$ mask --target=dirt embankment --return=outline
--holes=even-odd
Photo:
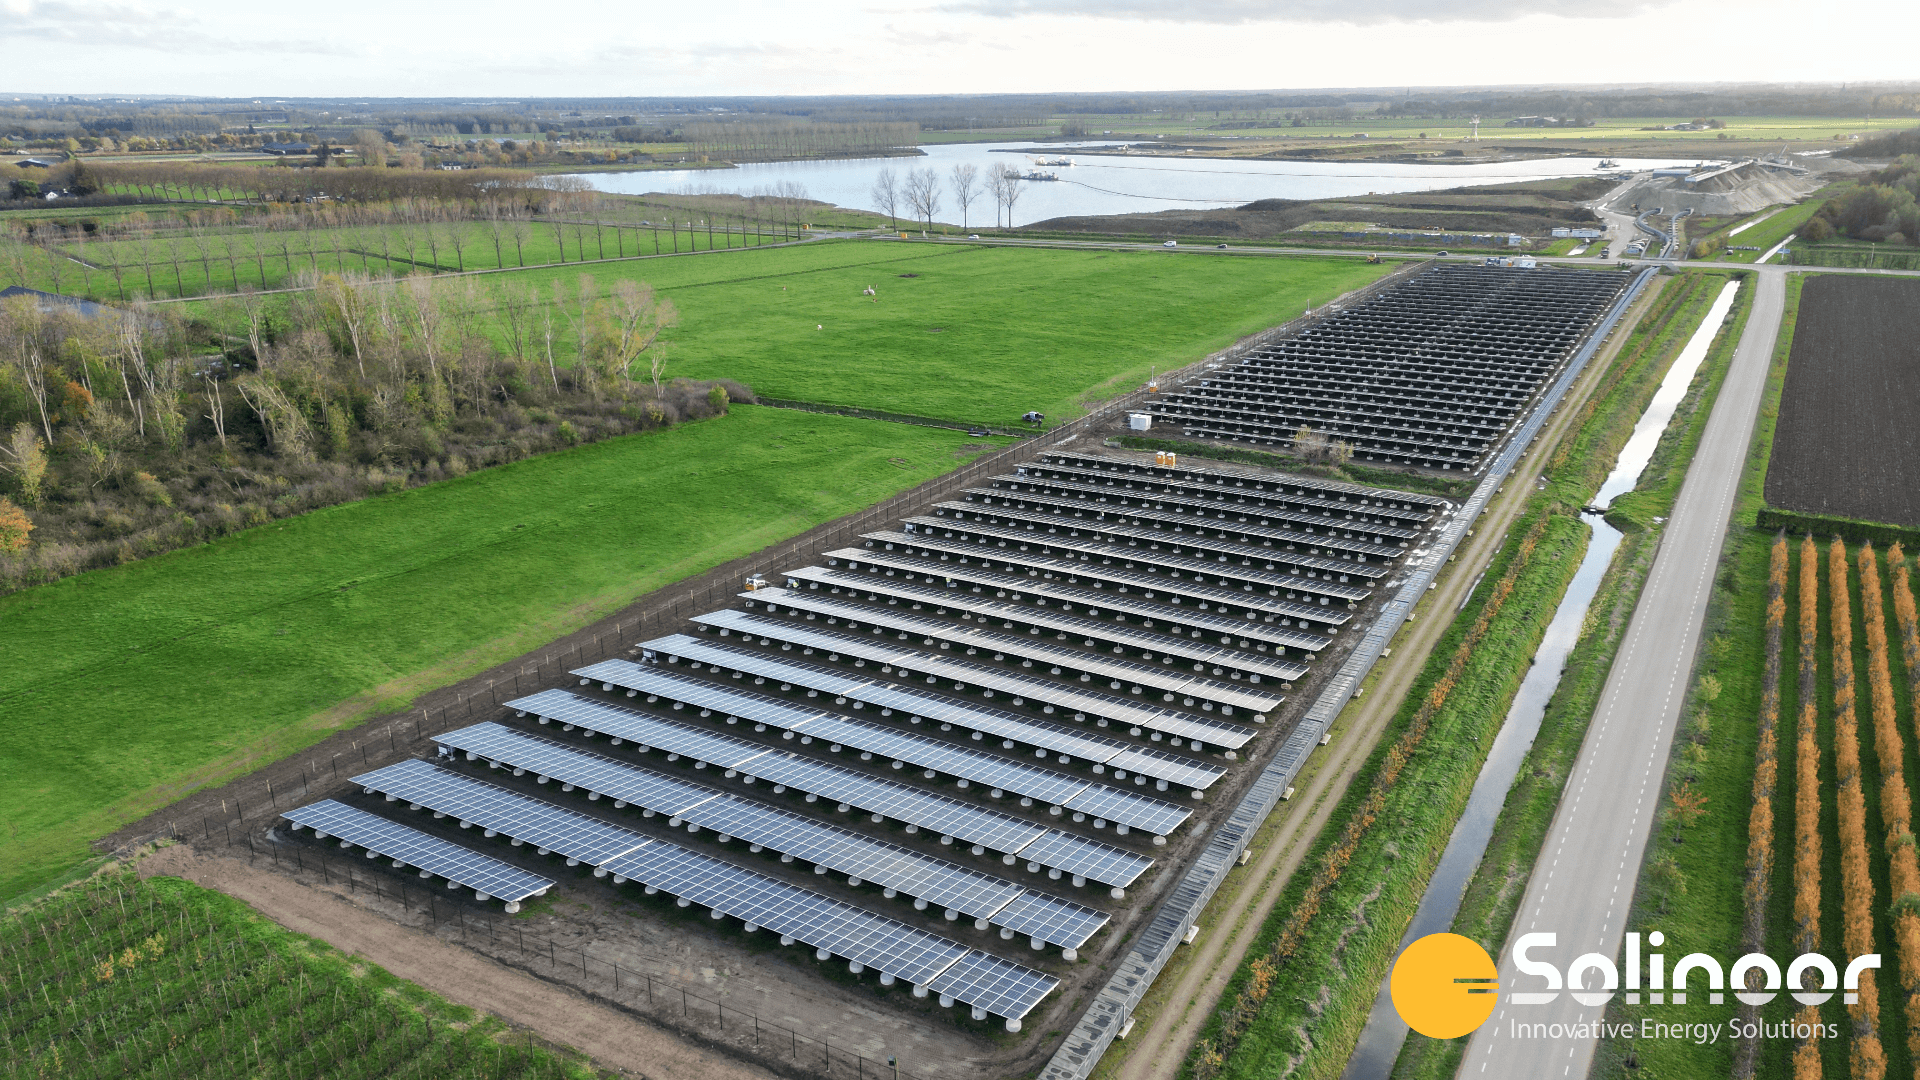
[[[1265,199],[1234,208],[1207,210],[1170,210],[1152,213],[1050,218],[1025,227],[1033,231],[1260,240],[1339,240],[1338,232],[1327,235],[1291,232],[1316,221],[1354,222],[1402,231],[1492,232],[1542,236],[1555,227],[1593,225],[1595,218],[1587,203],[1610,189],[1611,182],[1597,178],[1576,178],[1429,192],[1372,195],[1322,200]]]

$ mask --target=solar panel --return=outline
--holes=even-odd
[[[863,909],[669,843],[654,843],[606,866],[609,871],[782,934],[915,984],[927,984],[970,952],[956,942]],[[970,1005],[991,997],[969,987]]]
[[[1042,469],[1095,482],[1116,478],[1121,474],[1100,466],[1133,465],[1144,471],[1126,473],[1126,478],[1145,485],[1157,485],[1181,493],[1181,497],[1211,502],[1229,491],[1225,484],[1208,484],[1208,479],[1250,479],[1260,484],[1275,483],[1275,489],[1259,490],[1232,487],[1233,495],[1319,507],[1339,512],[1358,511],[1409,520],[1428,521],[1433,511],[1447,505],[1445,500],[1435,496],[1292,476],[1276,478],[1221,465],[1203,469],[1181,468],[1182,476],[1139,461],[1051,452],[1038,465]],[[1341,494],[1378,501],[1363,503],[1338,501]]]
[[[1049,832],[1045,827],[939,794],[791,752],[760,747],[761,752],[741,768],[753,777],[819,796],[994,851],[1024,854],[1028,845]],[[1055,834],[1065,838],[1049,843],[1047,858],[1037,860],[1040,865],[1056,868],[1112,886],[1126,887],[1153,864],[1153,860],[1098,841],[1067,834]],[[531,713],[541,709],[557,711],[556,697],[580,706],[571,714],[588,726],[597,722],[588,715],[599,709],[623,716],[643,715],[619,707],[580,698],[562,691],[547,691],[505,703]],[[651,671],[625,661],[609,661],[576,671],[609,678],[629,671],[651,675]],[[650,737],[673,737],[674,728],[690,735],[698,731],[669,720],[651,718],[658,726]],[[662,690],[693,683],[663,672],[658,680]]]
[[[1284,681],[1304,675],[1307,668],[1287,661],[1222,649],[1184,638],[1186,630],[1166,607],[1139,603],[1089,590],[1067,590],[1066,600],[1097,607],[1101,615],[1125,613],[1160,622],[1173,637],[1121,621],[1057,614],[1051,609],[1006,602],[935,584],[917,585],[879,575],[870,575],[817,567],[806,567],[784,572],[791,588],[804,581],[810,590],[839,592],[843,589],[867,594],[870,599],[885,597],[908,600],[1008,622],[1120,642],[1145,651],[1164,652],[1210,661],[1223,656],[1239,657],[1232,665],[1246,669],[1259,660],[1286,668],[1273,674]],[[1180,613],[1185,624],[1217,634],[1223,631],[1242,639],[1280,646],[1282,656],[1287,646],[1314,652],[1326,646],[1327,638],[1264,623]]]
[[[1406,552],[1385,540],[1411,540],[1420,534],[1419,529],[1369,521],[1356,530],[1381,542],[1314,533],[1311,541],[1301,531],[1272,523],[1279,522],[1320,526],[1334,520],[1321,515],[1264,505],[1258,508],[1238,507],[1230,514],[1219,510],[1202,523],[1201,515],[1164,509],[1164,499],[1155,492],[1106,488],[1037,476],[1004,475],[990,478],[991,487],[965,489],[961,494],[969,499],[1008,500],[1017,506],[1057,506],[1102,516],[1095,520],[1118,519],[1141,523],[1158,523],[1235,532],[1245,537],[1297,544],[1303,542],[1394,558]]]
[[[1183,806],[1103,785],[1093,785],[1064,802],[1066,809],[1084,813],[1090,817],[1102,818],[1130,828],[1137,828],[1159,836],[1167,835],[1190,817],[1192,812]]]
[[[1132,749],[1133,744],[1118,739],[921,692],[873,677],[845,675],[831,668],[788,661],[774,655],[707,643],[684,634],[645,643],[654,651],[844,697],[890,710],[999,737],[1008,743],[1023,742],[1073,759],[1102,764]],[[1131,757],[1126,768],[1198,788],[1205,788],[1226,773],[1226,768],[1201,760],[1161,754]],[[817,737],[828,737],[815,725],[795,725],[795,729]],[[852,743],[844,737],[832,739],[862,749],[879,750],[864,742]]]
[[[1055,978],[986,953],[974,952],[962,958],[927,984],[931,991],[969,1004],[988,1012],[1017,1019],[1022,1017],[1060,984]]]
[[[729,768],[744,768],[769,749],[752,741],[679,723],[609,703],[580,698],[564,691],[549,690],[504,703],[518,711],[598,733]],[[705,707],[688,689],[689,697],[677,699],[689,705]],[[701,684],[700,699],[711,700],[705,684]],[[655,693],[643,686],[637,688],[640,692]]]
[[[951,908],[973,918],[989,918],[1026,890],[1019,885],[896,845],[784,810],[488,722],[433,737],[435,742],[468,753],[470,760],[484,759],[528,770],[726,835]]]
[[[486,783],[441,770],[424,761],[409,760],[353,778],[366,789],[390,794],[601,868],[619,878],[633,880],[794,938],[915,984],[927,984],[961,960],[980,955],[955,942],[886,917],[665,841],[654,840]],[[987,969],[1014,968],[995,982],[952,980],[943,992],[980,1009],[1017,1019],[1059,984],[1056,979],[993,957]],[[1024,986],[1035,979],[1046,986],[1038,998],[1006,993],[997,988],[1006,981]]]
[[[311,827],[319,839],[336,838],[402,864],[435,874],[459,885],[475,889],[482,899],[493,896],[507,902],[509,912],[517,909],[519,901],[547,892],[554,880],[522,870],[510,864],[371,813],[328,799],[283,813],[296,827]]]
[[[806,738],[824,740],[1056,805],[1070,805],[1079,794],[1101,785],[1050,769],[1044,769],[988,752],[977,751],[936,738],[907,733],[888,726],[853,719],[825,711],[792,729]],[[1186,820],[1191,812],[1160,801],[1119,792],[1105,803],[1116,812],[1107,816],[1121,825],[1151,829],[1164,836],[1161,826]],[[682,634],[643,643],[644,648],[669,654],[710,656],[721,651]]]
[[[963,561],[944,562],[906,550],[888,551],[883,548],[869,550],[850,548],[826,552],[830,567],[843,559],[850,565],[865,564],[887,569],[919,573],[935,582],[965,582],[1015,598],[1032,597],[1035,603],[1057,599],[1067,611],[1074,602],[1103,609],[1131,611],[1152,619],[1192,623],[1208,616],[1207,612],[1246,612],[1248,629],[1260,612],[1290,624],[1296,619],[1303,629],[1313,624],[1342,625],[1352,617],[1342,608],[1319,608],[1267,596],[1264,592],[1232,592],[1178,580],[1144,576],[1145,581],[1116,580],[1108,592],[1106,579],[1088,582],[1088,587],[1072,587],[1078,580],[1077,569],[1068,583],[1032,576],[992,569],[985,555],[976,566]],[[1178,604],[1181,599],[1194,600],[1194,610],[1171,610],[1163,604]],[[1156,603],[1143,603],[1129,598],[1133,592]]]
[[[1048,465],[1018,473],[989,478],[990,491],[1047,499],[1105,513],[1138,514],[1150,522],[1198,524],[1198,519],[1207,518],[1209,528],[1246,529],[1250,534],[1295,543],[1303,541],[1344,549],[1386,548],[1385,554],[1404,553],[1400,548],[1383,542],[1414,539],[1430,516],[1371,505],[1363,507],[1371,519],[1346,517],[1357,505],[1287,497],[1264,503],[1227,503],[1180,496],[1155,486],[1151,481],[1105,486],[1109,482],[1077,476],[1070,470],[1058,472]]]
[[[830,625],[841,619],[959,646],[984,649],[1018,659],[1037,661],[1100,678],[1117,679],[1180,695],[1193,695],[1263,713],[1273,711],[1284,698],[1276,693],[1215,681],[1176,668],[1117,660],[1102,655],[1028,637],[957,624],[949,621],[771,588],[748,596],[828,618]]]
[[[1292,589],[1351,602],[1363,601],[1372,594],[1370,589],[1189,558],[1161,554],[1151,561],[1135,558],[1138,568],[1071,557],[1080,542],[1049,533],[1042,536],[980,525],[978,535],[1016,537],[1030,547],[1040,545],[1067,553],[1054,555],[994,547],[989,558],[1011,572],[1040,576],[1050,573],[1076,581],[1082,578],[1147,590],[1156,590],[1206,599],[1217,598],[1224,604],[1240,604],[1257,596],[1284,607],[1277,609],[1307,616],[1325,613],[1310,605],[1313,596],[1278,598],[1280,590]],[[889,543],[938,552],[979,556],[987,547],[963,539],[938,537],[934,529],[975,532],[973,527],[945,519],[930,519],[930,524],[910,532],[883,531],[861,534],[861,539],[880,546]],[[1155,566],[1170,566],[1180,572],[1157,573]],[[1087,555],[1096,554],[1102,546],[1088,543]]]
[[[1369,582],[1392,572],[1390,562],[1406,552],[1369,544],[1378,558],[1346,560],[1298,551],[1213,537],[1200,531],[1201,523],[1195,522],[1195,532],[1187,533],[1183,524],[1172,529],[1138,526],[1107,518],[1105,510],[1092,518],[1078,508],[1069,516],[1063,508],[1030,510],[989,503],[984,495],[975,501],[936,502],[933,515],[902,519],[920,529],[954,530],[1033,543],[1037,537],[1025,525],[1048,527],[1048,545],[1096,555],[1182,568],[1207,556],[1152,553],[1161,545],[1250,560],[1275,576],[1280,565],[1364,578]],[[1349,593],[1315,589],[1316,579],[1301,580],[1288,573],[1287,584],[1346,598]],[[1010,503],[1021,496],[1000,494],[1000,503]],[[1067,530],[1067,543],[1062,546],[1059,529]],[[1087,537],[1072,539],[1083,532]]]
[[[1024,892],[991,919],[993,924],[1008,928],[1045,943],[1067,948],[1077,949],[1110,920],[1107,914],[1070,901],[1035,892]]]
[[[1236,750],[1252,740],[1257,730],[1240,724],[1084,690],[1073,685],[1010,672],[936,654],[915,651],[885,642],[883,636],[866,636],[813,628],[791,621],[725,609],[694,617],[694,623],[752,634],[898,669],[903,674],[910,672],[1013,698],[1031,699],[1071,710],[1173,735],[1188,737]]]
[[[465,753],[469,760],[482,759],[543,776],[672,816],[679,816],[721,794],[710,788],[535,736],[490,721],[434,736],[433,742]]]
[[[384,794],[459,820],[463,827],[481,827],[561,855],[573,861],[596,866],[647,841],[641,834],[493,785],[438,768],[425,761],[410,759],[352,778],[367,792]]]
[[[1020,853],[1022,858],[1117,887],[1126,888],[1151,866],[1153,860],[1121,848],[1089,842],[1075,835],[1055,830],[1035,840]]]

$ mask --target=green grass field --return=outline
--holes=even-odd
[[[1803,226],[1824,204],[1825,198],[1814,198],[1802,203],[1782,209],[1733,237],[1731,241],[1742,246],[1759,247],[1761,251],[1728,251],[1720,253],[1719,262],[1753,263],[1762,255]]]
[[[494,1018],[448,1002],[371,964],[273,924],[238,901],[179,879],[159,877],[143,881],[123,870],[105,873],[0,920],[0,956],[10,973],[0,991],[8,1021],[0,1031],[7,1077],[192,1077],[428,1078],[455,1076],[505,1080],[586,1080],[600,1074],[572,1057],[537,1044]]]
[[[656,206],[650,219],[639,209],[627,209],[630,221],[596,223],[588,219],[518,223],[461,222],[265,231],[239,224],[186,233],[176,231],[146,239],[71,240],[50,248],[25,249],[21,264],[3,270],[10,278],[24,270],[24,285],[112,302],[139,297],[177,298],[287,287],[300,272],[369,274],[380,277],[541,266],[648,255],[745,248],[795,239],[779,225],[715,218],[710,230],[699,212],[679,211],[677,226],[665,221],[666,208]]]
[[[400,706],[419,693],[491,666],[616,610],[641,594],[803,531],[956,467],[966,451],[983,445],[955,431],[742,406],[723,418],[594,444],[260,527],[205,546],[83,575],[0,598],[0,656],[5,656],[9,784],[0,790],[0,897],[12,897],[67,872],[87,857],[86,843],[201,786],[280,758],[376,711]]]
[[[1083,400],[1109,397],[1144,384],[1153,368],[1165,372],[1375,280],[1393,266],[1324,259],[1233,259],[1177,252],[1095,252],[847,241],[711,257],[530,271],[481,279],[493,284],[571,282],[588,272],[605,283],[624,277],[644,278],[678,307],[682,319],[670,355],[670,374],[694,378],[733,377],[772,397],[1008,426],[1032,408],[1059,420],[1084,412]],[[878,298],[861,295],[870,284]]]

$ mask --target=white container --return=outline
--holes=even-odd
[[[1129,429],[1136,431],[1146,431],[1151,429],[1152,423],[1152,415],[1145,413],[1129,413]]]

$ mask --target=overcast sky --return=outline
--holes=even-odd
[[[1820,4],[1774,0],[970,0],[719,0],[600,4],[534,4],[488,0],[328,0],[324,3],[262,3],[257,0],[0,0],[0,92],[453,97],[955,93],[1664,81],[1833,81],[1919,78],[1920,3],[1909,0],[1835,0]]]

